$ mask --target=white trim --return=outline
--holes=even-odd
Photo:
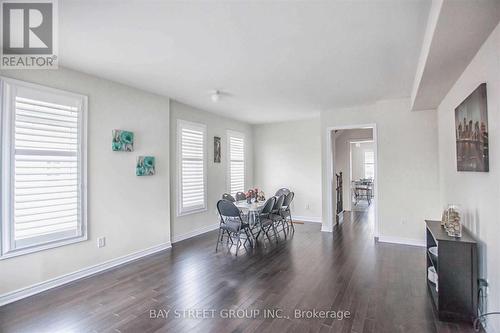
[[[355,143],[374,143],[374,140],[372,139],[349,139],[348,141],[350,144]]]
[[[187,233],[181,235],[175,236],[172,239],[172,243],[176,243],[196,236],[215,230],[219,228],[219,223],[215,223],[217,224],[212,224],[204,227],[198,228]]]
[[[4,223],[0,223],[0,260],[12,257],[40,251],[87,240],[88,236],[87,209],[87,167],[88,131],[87,123],[88,119],[88,97],[84,95],[33,83],[8,78],[0,76],[1,94],[0,125],[4,133],[1,140],[3,154],[1,158],[2,174],[2,203],[1,212]],[[78,139],[77,152],[79,172],[78,177],[80,202],[77,235],[59,235],[59,238],[49,239],[39,239],[31,244],[17,246],[14,237],[11,201],[14,196],[14,174],[13,176],[15,153],[14,144],[15,113],[12,109],[18,89],[26,89],[36,96],[47,96],[63,103],[67,102],[78,108]],[[31,154],[27,150],[24,154]]]
[[[49,93],[55,94],[62,93],[70,96],[73,98],[77,98],[86,97],[86,96],[66,90],[62,89],[48,87],[46,86],[20,80],[14,79],[8,77],[2,76],[0,76],[0,80],[1,80],[10,84],[15,85],[19,85],[32,89],[42,90]]]
[[[177,217],[203,212],[208,210],[207,200],[208,194],[207,186],[208,162],[207,128],[206,124],[194,122],[178,119],[177,122],[176,145],[177,149],[176,153],[177,165],[177,191],[176,195],[177,205]],[[189,209],[182,209],[182,197],[181,199],[182,188],[182,127],[203,131],[203,160],[204,196],[204,200],[203,207],[196,207]]]
[[[366,128],[370,128],[373,130],[373,134],[375,165],[375,178],[374,182],[375,194],[375,199],[378,199],[379,195],[378,190],[378,141],[377,126],[375,122],[370,124],[349,125],[343,126],[335,126],[326,128],[326,135],[325,154],[326,158],[323,166],[326,170],[327,174],[327,217],[323,224],[322,231],[329,232],[333,232],[333,216],[334,218],[333,210],[334,202],[332,192],[333,194],[334,168],[334,164],[332,150],[332,140],[331,136],[334,130],[340,130],[355,129]],[[379,233],[379,219],[378,200],[375,200],[374,238],[378,237]]]
[[[321,232],[331,232],[329,233],[333,232],[333,227],[323,224],[322,225]]]
[[[2,199],[0,207],[1,214],[0,225],[0,257],[6,249],[6,244],[10,243],[10,234],[5,229],[1,221],[9,221],[10,217],[9,213],[10,211],[9,207],[10,203],[8,199],[10,195],[10,168],[4,168],[3,165],[10,164],[10,149],[5,149],[1,148],[1,162],[0,166],[1,176],[1,187],[0,194]],[[10,92],[11,86],[4,83],[7,82],[0,77],[1,92],[0,96],[1,100],[0,119],[0,123],[2,131],[0,141],[1,147],[5,147],[10,146],[10,136],[11,126],[6,126],[5,122],[10,122],[10,113],[2,111],[8,108],[11,101],[9,97],[13,96]]]
[[[88,277],[130,262],[158,252],[171,248],[170,242],[161,244],[120,257],[106,261],[102,263],[84,268],[77,271],[54,278],[26,287],[0,295],[0,306],[2,306],[16,301],[42,292],[53,288],[58,287],[83,278]]]
[[[379,236],[378,238],[378,242],[385,243],[389,243],[414,246],[425,247],[426,247],[426,244],[424,240],[416,239],[404,238],[388,236]]]
[[[0,261],[6,259],[23,255],[37,252],[49,249],[51,249],[68,245],[81,242],[88,240],[87,232],[85,231],[84,236],[78,236],[55,241],[29,247],[22,248],[18,250],[12,250],[7,252],[0,256]]]
[[[293,215],[292,218],[294,221],[309,222],[318,223],[322,223],[322,218],[320,217],[302,216]]]

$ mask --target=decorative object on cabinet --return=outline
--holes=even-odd
[[[462,231],[460,208],[458,205],[450,204],[446,210],[446,221],[444,225],[444,227],[449,236],[454,237],[461,237]]]
[[[134,133],[130,131],[120,130],[116,129],[112,131],[112,150],[115,151],[121,151],[132,152],[134,149]]]
[[[447,213],[447,209],[444,209],[442,214],[441,223],[440,222],[441,227],[445,228],[447,223],[447,218],[448,214]]]

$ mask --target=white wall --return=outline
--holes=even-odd
[[[343,206],[344,210],[349,211],[352,209],[352,204],[350,188],[350,182],[352,178],[350,167],[350,142],[353,140],[369,140],[373,139],[373,133],[372,129],[349,129],[345,130],[339,130],[334,136],[335,158],[334,168],[336,174],[343,173]],[[333,188],[333,193],[335,193],[335,188]]]
[[[171,198],[172,238],[173,242],[178,241],[185,238],[217,227],[219,223],[216,211],[216,204],[224,192],[228,192],[227,179],[227,139],[226,134],[227,130],[239,131],[245,134],[245,175],[246,189],[254,186],[253,179],[253,137],[251,125],[224,117],[177,102],[172,100],[170,107],[171,113],[170,125],[171,155]],[[207,188],[208,192],[207,199],[208,211],[181,216],[177,216],[177,146],[177,119],[180,119],[202,123],[207,126],[207,147],[208,153]],[[213,141],[214,136],[221,137],[222,150],[221,155],[221,163],[214,163],[214,150]]]
[[[388,240],[402,240],[407,242],[422,243],[425,237],[424,228],[424,218],[440,218],[440,207],[437,203],[439,197],[436,111],[411,112],[408,99],[382,101],[376,104],[352,108],[327,111],[321,113],[321,129],[322,141],[326,145],[328,139],[328,127],[347,126],[376,123],[377,127],[376,135],[378,147],[378,208],[379,236]],[[326,149],[322,149],[323,203],[324,227],[327,231],[333,222],[327,220],[328,182],[327,153]]]
[[[320,126],[319,119],[256,125],[254,127],[255,159],[255,182],[258,187],[263,189],[267,197],[275,194],[276,190],[282,187],[289,187],[295,194],[292,206],[292,213],[298,219],[321,222],[322,212],[321,187],[321,157]]]
[[[352,171],[351,180],[357,180],[365,178],[365,153],[367,152],[374,151],[374,143],[359,143],[359,148],[357,143],[351,143],[351,160],[352,168],[351,166]]]
[[[478,238],[482,243],[480,251],[480,276],[489,279],[488,311],[496,311],[500,310],[500,224],[498,220],[499,212],[498,207],[500,199],[500,156],[499,152],[500,138],[499,132],[500,116],[500,26],[497,26],[478,52],[472,61],[441,103],[438,109],[439,149],[441,200],[441,207],[449,203],[459,204],[463,212],[464,223]],[[490,154],[490,172],[457,172],[455,136],[454,126],[455,122],[454,109],[482,82],[487,82],[488,119]],[[489,320],[500,333],[500,319],[496,316],[492,316]]]
[[[56,71],[38,70],[1,71],[4,76],[88,95],[88,222],[89,240],[75,244],[12,258],[0,260],[0,294],[8,292],[72,272],[141,250],[162,244],[168,244],[170,239],[169,174],[169,102],[167,98],[145,92],[71,70],[61,69]],[[113,129],[125,129],[135,132],[135,151],[131,153],[111,151],[111,134]],[[155,156],[157,174],[150,177],[135,177],[136,156],[146,154]],[[98,249],[96,245],[96,237],[106,236],[106,247]]]

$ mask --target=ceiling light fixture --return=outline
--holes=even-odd
[[[211,96],[211,100],[214,102],[218,102],[220,98],[220,91],[216,90],[215,90],[213,94]]]

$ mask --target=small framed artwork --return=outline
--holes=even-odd
[[[215,138],[214,136],[214,163],[221,163],[221,138],[216,136]]]
[[[136,175],[139,176],[151,176],[155,174],[155,157],[153,156],[139,156],[137,159],[136,171]]]
[[[115,151],[121,151],[132,152],[134,148],[134,133],[130,131],[122,130],[118,130],[116,129],[112,131],[112,150]]]
[[[487,92],[485,82],[476,88],[455,110],[456,151],[457,157],[457,171],[489,172],[489,153],[488,130]]]

